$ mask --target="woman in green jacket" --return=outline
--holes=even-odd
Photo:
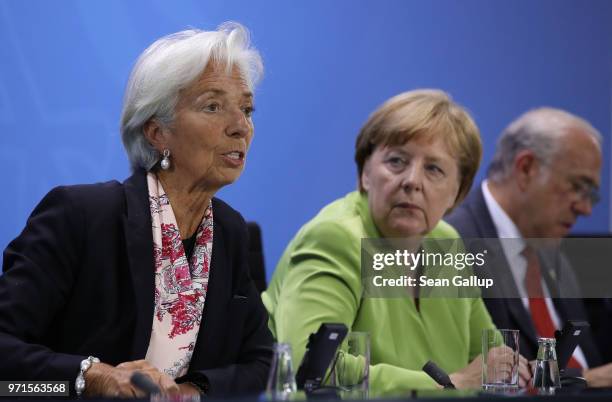
[[[342,322],[352,330],[369,332],[371,341],[370,387],[376,393],[396,393],[414,389],[432,389],[439,386],[420,368],[431,359],[448,372],[457,388],[475,388],[480,386],[482,360],[480,356],[482,329],[495,328],[481,298],[424,298],[406,293],[406,297],[383,298],[365,297],[361,271],[361,238],[457,239],[457,231],[440,219],[467,195],[480,162],[482,151],[478,128],[468,113],[444,92],[435,90],[419,90],[403,93],[390,99],[371,115],[357,138],[355,158],[358,172],[359,190],[329,204],[300,230],[288,246],[277,267],[269,288],[262,296],[270,317],[269,325],[277,340],[292,344],[296,366],[301,362],[309,335],[325,322]],[[530,376],[526,361],[521,357],[521,385]]]

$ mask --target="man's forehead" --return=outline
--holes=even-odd
[[[570,176],[573,179],[599,188],[601,177],[601,163],[599,162],[597,156],[589,160],[586,159],[568,158],[563,159],[556,165],[561,168],[554,170],[560,175]]]
[[[594,187],[599,187],[600,183],[602,160],[601,151],[597,143],[590,140],[584,141],[584,139],[577,141],[575,137],[562,142],[557,151],[553,154],[552,165],[550,171],[552,174],[562,179],[570,178],[574,181],[579,181]]]

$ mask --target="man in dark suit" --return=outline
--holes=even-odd
[[[570,294],[577,295],[576,285],[569,265],[564,259],[554,268],[568,279],[561,286],[544,251],[533,249],[528,239],[540,238],[559,239],[566,236],[578,217],[590,214],[593,204],[597,202],[601,163],[601,136],[587,121],[564,111],[550,108],[541,108],[526,113],[513,122],[502,134],[498,142],[495,155],[488,170],[488,177],[446,220],[456,228],[463,238],[490,238],[517,239],[503,242],[488,258],[492,263],[487,273],[495,278],[496,294],[483,290],[486,305],[496,325],[500,328],[512,328],[521,330],[521,353],[529,359],[535,359],[537,351],[537,337],[552,337],[567,319],[587,319],[582,299],[553,298],[562,286],[570,288]],[[567,366],[580,370],[590,386],[612,386],[612,364],[601,366],[601,357],[590,331],[583,338]]]

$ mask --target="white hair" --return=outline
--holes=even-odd
[[[510,124],[502,133],[496,145],[496,150],[487,172],[488,178],[493,181],[499,182],[507,178],[511,174],[514,161],[518,153],[524,150],[531,150],[544,165],[550,165],[558,150],[561,138],[571,129],[578,128],[593,137],[601,147],[602,136],[591,124],[581,118],[563,110],[547,107],[543,107],[526,112]]]
[[[147,121],[154,117],[163,125],[172,124],[179,91],[187,87],[202,74],[211,59],[225,64],[229,74],[233,66],[237,66],[250,89],[258,83],[263,73],[263,65],[258,51],[250,46],[248,29],[237,23],[229,22],[220,25],[216,31],[205,31],[194,29],[182,31],[160,38],[147,48],[139,57],[130,75],[125,91],[121,121],[121,135],[132,169],[142,168],[149,170],[156,164],[160,157],[159,153],[144,136],[143,127]]]

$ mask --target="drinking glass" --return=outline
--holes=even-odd
[[[266,389],[268,396],[274,400],[285,400],[290,399],[292,395],[296,393],[297,389],[293,367],[291,347],[288,343],[276,343],[274,346],[274,353]]]
[[[485,329],[482,333],[482,355],[483,359],[482,370],[482,386],[484,390],[501,391],[511,390],[518,388],[519,348],[519,331],[508,329]]]
[[[332,385],[336,387],[339,391],[340,396],[344,399],[367,399],[369,391],[370,344],[370,337],[368,332],[350,332],[337,353],[331,373]]]

